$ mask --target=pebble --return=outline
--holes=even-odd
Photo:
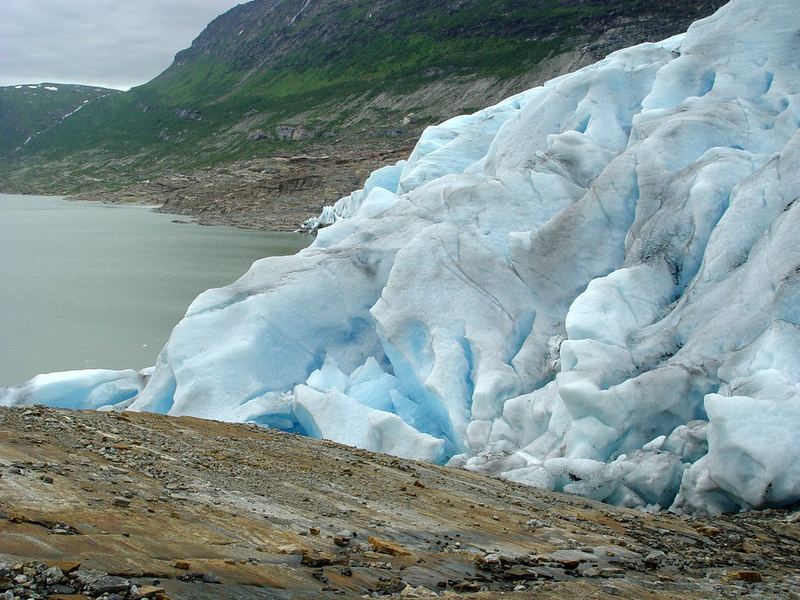
[[[624,569],[618,568],[611,567],[600,569],[599,577],[608,578],[620,578],[625,577],[625,573]]]
[[[394,556],[410,556],[411,552],[404,548],[402,545],[375,537],[370,536],[367,541],[375,550],[377,552]]]
[[[652,566],[657,566],[663,562],[667,557],[666,553],[662,551],[658,550],[650,553],[645,557],[644,561],[647,565]]]
[[[325,553],[304,553],[301,559],[301,564],[307,566],[316,568],[326,566],[331,566],[334,562],[334,557]]]
[[[757,571],[734,571],[727,574],[730,579],[737,580],[749,583],[756,583],[761,582],[763,578],[761,573]]]
[[[61,582],[65,579],[65,575],[59,567],[55,566],[49,568],[42,573],[46,583],[49,585],[57,584]]]
[[[165,593],[165,588],[152,585],[144,585],[142,586],[138,586],[137,591],[137,598],[153,598],[157,596]]]
[[[337,546],[344,547],[350,544],[351,538],[349,532],[340,532],[334,536],[334,542]]]
[[[539,575],[534,568],[532,568],[520,565],[515,565],[503,571],[503,577],[512,580],[535,580],[539,578]]]
[[[127,592],[130,587],[130,581],[121,577],[109,575],[103,575],[87,586],[89,590],[97,594],[111,593],[123,591]]]

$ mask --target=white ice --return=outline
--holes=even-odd
[[[147,375],[143,372],[128,370],[119,371],[95,369],[41,374],[21,386],[14,388],[0,388],[0,406],[21,406],[37,404],[43,404],[55,407],[79,409],[98,409],[115,406],[133,400],[144,386]]]
[[[295,256],[260,260],[237,283],[199,295],[161,353],[154,374],[129,409],[257,423],[414,458],[444,461],[523,482],[628,506],[714,513],[800,502],[800,256],[800,74],[797,49],[800,13],[796,0],[734,0],[711,17],[694,24],[685,35],[616,52],[600,62],[473,114],[427,129],[407,161],[376,171],[361,189],[328,208],[312,226],[325,225],[312,246]],[[62,405],[97,404],[92,387],[61,397],[34,379],[21,398]]]

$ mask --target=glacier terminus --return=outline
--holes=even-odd
[[[631,507],[712,514],[800,502],[800,195],[800,5],[796,0],[733,0],[713,15],[696,23],[683,35],[618,51],[599,62],[480,111],[426,129],[408,160],[373,172],[363,188],[329,207],[308,225],[320,226],[315,243],[295,256],[263,259],[232,285],[203,293],[192,303],[150,371],[81,371],[42,375],[21,386],[0,391],[0,404],[146,411],[259,424],[409,458],[443,462],[524,483]]]

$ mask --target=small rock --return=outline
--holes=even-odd
[[[156,598],[165,594],[165,588],[152,585],[143,585],[144,586],[138,586],[137,592],[138,594],[137,598],[144,599]]]
[[[603,584],[600,591],[606,594],[615,596],[622,594],[622,590],[616,587],[609,584]]]
[[[761,573],[757,571],[734,571],[727,574],[730,579],[742,581],[749,583],[756,583],[761,582],[763,578]]]
[[[520,565],[515,565],[503,571],[503,577],[512,580],[534,580],[538,579],[539,575],[534,569]]]
[[[620,578],[625,577],[625,573],[624,569],[613,567],[609,567],[600,569],[599,576],[605,578]]]
[[[68,574],[72,573],[80,568],[81,563],[72,561],[51,561],[47,564],[52,567],[58,567],[63,573]]]
[[[57,535],[70,535],[71,531],[62,527],[55,527],[50,530],[51,535],[52,534]]]
[[[402,546],[395,543],[370,536],[368,538],[368,542],[375,550],[377,552],[394,556],[409,556],[412,554]]]
[[[68,596],[76,594],[76,590],[69,585],[61,584],[56,584],[48,587],[48,597],[52,597],[55,595]]]
[[[65,579],[65,575],[59,567],[55,566],[47,569],[42,574],[47,585],[52,585],[60,583]]]
[[[299,545],[289,544],[291,545],[286,545],[278,547],[278,553],[288,555],[299,555],[303,554],[303,550]]]
[[[310,527],[309,529],[309,533],[312,535],[320,535],[320,528],[316,527]]]
[[[478,592],[482,589],[480,583],[473,581],[459,581],[452,585],[454,591],[459,592]]]
[[[532,571],[536,574],[538,579],[551,580],[555,579],[557,575],[561,573],[561,571],[558,571],[549,567],[540,566],[532,568]]]
[[[650,553],[645,557],[644,562],[649,566],[657,566],[663,562],[668,556],[662,551],[658,550]]]
[[[698,532],[711,537],[719,535],[723,532],[721,529],[717,527],[709,525],[699,525],[694,527]]]
[[[131,500],[123,497],[115,497],[113,500],[113,504],[114,506],[123,507],[129,507],[131,503]]]
[[[179,560],[179,561],[174,562],[173,567],[180,570],[189,570],[190,566],[190,562],[183,560]]]
[[[326,566],[331,566],[334,562],[334,557],[325,553],[304,553],[301,559],[301,564],[307,566],[316,568]]]
[[[127,592],[130,586],[129,580],[116,576],[106,575],[98,578],[88,586],[89,590],[94,593],[100,595],[108,593],[108,594],[116,592]]]
[[[434,598],[438,597],[438,594],[423,586],[414,587],[407,584],[400,592],[400,598],[412,598],[416,599],[425,598]]]
[[[557,562],[566,570],[575,570],[581,565],[581,560],[577,559],[563,559]]]
[[[53,484],[54,480],[52,476],[48,475],[43,475],[39,477],[41,481],[46,484]]]

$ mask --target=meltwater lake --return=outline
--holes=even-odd
[[[249,231],[226,227],[173,223],[174,215],[153,213],[148,207],[70,201],[53,197],[0,195],[0,387],[22,383],[38,373],[85,368],[143,368],[154,364],[158,353],[193,299],[204,290],[228,284],[246,272],[252,262],[263,257],[297,253],[313,240],[302,234]]]

